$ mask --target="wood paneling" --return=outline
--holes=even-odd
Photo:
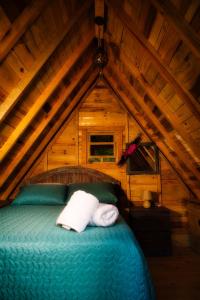
[[[6,4],[0,7],[0,84],[0,157],[5,160],[0,164],[5,170],[0,176],[0,185],[3,189],[3,197],[7,197],[29,171],[29,175],[64,165],[82,164],[92,168],[96,168],[114,177],[120,181],[130,200],[137,204],[141,202],[143,190],[148,189],[156,193],[160,202],[171,210],[173,226],[184,226],[187,221],[185,201],[193,197],[172,168],[174,167],[195,195],[199,196],[199,171],[200,157],[199,152],[200,134],[199,103],[200,96],[199,41],[200,30],[199,19],[199,4],[197,0],[190,1],[178,0],[168,1],[146,0],[142,1],[132,0],[117,1],[109,0],[102,1],[54,0],[37,1],[15,4],[15,12],[5,13]],[[130,176],[126,174],[126,166],[119,168],[116,163],[88,164],[87,159],[87,133],[92,130],[103,131],[112,130],[117,135],[117,160],[130,141],[134,138],[139,131],[143,132],[143,141],[155,141],[163,154],[170,160],[172,167],[168,164],[165,158],[161,158],[161,175],[150,175]],[[91,67],[97,44],[91,40],[99,35],[94,22],[94,16],[106,14],[106,26],[101,27],[101,37],[105,38],[105,43],[109,63],[104,69],[104,81],[99,81],[91,92],[91,86],[97,75],[97,70]],[[83,96],[85,101],[78,105]],[[30,170],[35,161],[34,169]]]
[[[66,164],[73,165],[80,164],[89,167],[97,169],[121,181],[122,186],[130,200],[137,205],[142,203],[142,195],[144,190],[149,190],[153,192],[157,195],[157,200],[170,209],[172,213],[172,223],[177,227],[183,226],[187,222],[186,207],[185,201],[190,198],[190,193],[177,176],[165,159],[161,155],[161,173],[157,175],[134,175],[130,176],[126,175],[126,166],[120,168],[115,164],[88,164],[87,159],[86,133],[88,129],[90,130],[99,128],[102,130],[119,130],[119,127],[115,127],[111,119],[115,119],[113,112],[120,111],[121,115],[120,127],[122,130],[123,142],[121,151],[124,149],[127,142],[132,140],[138,132],[143,132],[143,140],[148,142],[148,138],[140,127],[131,116],[127,115],[127,112],[119,104],[116,98],[107,87],[98,84],[81,105],[74,115],[70,122],[60,131],[59,136],[54,142],[39,165],[36,166],[32,174],[37,174],[43,167],[43,171],[61,166]],[[109,97],[106,111],[110,114],[110,120],[109,127],[105,121],[104,112],[103,108]],[[96,118],[96,123],[94,122],[95,118],[91,118],[91,111],[95,112],[95,106],[98,113],[101,113],[101,125],[99,121],[100,119]],[[82,116],[83,112],[88,123],[83,122]],[[76,154],[79,148],[79,155]]]

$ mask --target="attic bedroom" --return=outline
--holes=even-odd
[[[187,300],[200,299],[200,97],[200,2],[195,0],[7,0],[0,2],[0,283],[0,300],[33,299],[130,300]],[[69,224],[64,221],[64,211],[69,219]],[[100,220],[94,218],[100,212]],[[105,212],[108,220],[102,220]]]

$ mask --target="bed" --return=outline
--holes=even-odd
[[[55,220],[65,205],[42,201],[38,203],[31,200],[29,204],[11,205],[0,209],[0,300],[38,300],[42,299],[55,300],[129,300],[154,300],[153,288],[144,256],[132,232],[122,217],[119,217],[115,225],[105,228],[92,226],[88,226],[85,231],[79,234],[73,231],[67,231],[55,225]],[[108,182],[118,186],[119,182],[112,178],[96,170],[79,167],[64,167],[41,174],[28,180],[24,184],[33,185],[40,183],[56,185],[57,183],[66,185],[80,183],[97,183]]]

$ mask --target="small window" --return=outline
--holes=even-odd
[[[89,134],[89,138],[88,139],[89,143],[88,160],[89,163],[110,162],[115,162],[115,152],[114,135],[112,134],[107,134],[109,135],[103,134]]]

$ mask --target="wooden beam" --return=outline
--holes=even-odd
[[[161,14],[165,16],[167,20],[174,28],[180,36],[181,38],[187,45],[191,50],[198,60],[199,58],[200,60],[200,40],[198,36],[191,27],[186,21],[183,16],[182,17],[176,8],[171,1],[167,0],[151,0],[151,1],[156,8]]]
[[[24,33],[27,29],[36,19],[40,14],[43,9],[48,2],[48,0],[33,0],[23,11],[20,15],[14,22],[11,27],[8,34],[3,38],[0,44],[0,62],[6,57],[9,51],[13,48],[15,44],[18,40]]]
[[[185,150],[185,152],[175,143],[173,139],[173,135],[169,133],[152,112],[150,107],[146,104],[142,96],[139,95],[133,87],[128,81],[124,74],[121,73],[118,67],[117,69],[115,65],[113,63],[111,69],[117,74],[120,81],[122,85],[134,98],[146,115],[152,122],[157,129],[165,138],[168,144],[174,151],[182,162],[191,172],[194,175],[200,180],[200,174],[199,172],[192,163],[192,158],[188,154]]]
[[[71,29],[82,17],[89,8],[91,6],[92,0],[88,0],[90,1],[85,1],[80,10],[78,10],[75,16],[73,16],[67,25],[64,31],[60,33],[60,35],[55,36],[54,40],[51,41],[48,46],[41,53],[30,69],[18,84],[11,92],[0,106],[0,124],[6,117],[11,110],[16,104],[23,93],[30,84],[34,78],[38,73],[42,67],[58,46],[62,41],[66,35]]]
[[[73,52],[71,56],[67,58],[63,65],[57,73],[49,83],[44,90],[37,99],[28,112],[9,137],[0,150],[0,162],[4,159],[13,146],[26,129],[31,123],[34,118],[45,103],[49,97],[54,91],[61,81],[66,75],[76,62],[87,47],[88,47],[92,40],[93,36],[92,32],[88,32],[88,33],[80,43],[78,46],[77,50]]]
[[[104,18],[104,0],[95,0],[95,17],[99,16]],[[95,35],[97,39],[100,37],[100,39],[103,39],[104,29],[104,25],[98,26],[95,23]]]
[[[178,81],[174,74],[172,72],[169,67],[167,67],[158,54],[152,45],[147,40],[143,33],[138,30],[137,26],[129,15],[123,9],[119,0],[115,1],[116,0],[106,0],[107,5],[112,9],[116,15],[122,22],[130,32],[134,39],[136,39],[143,48],[150,61],[155,65],[157,70],[161,75],[173,88],[177,94],[186,104],[192,113],[199,119],[200,117],[200,107],[198,101],[191,95],[189,91],[184,88]]]
[[[54,135],[56,139],[56,134],[57,134],[59,130],[66,121],[76,106],[87,97],[88,93],[90,92],[94,85],[96,81],[98,75],[97,70],[95,70],[86,81],[73,99],[69,104],[69,105],[59,118],[57,122],[52,127],[51,131],[48,132],[46,136],[42,141],[34,152],[34,153],[24,165],[20,170],[16,177],[14,178],[7,189],[0,196],[0,200],[4,200],[8,199],[11,194],[32,166],[44,150],[47,147],[54,137]]]
[[[197,157],[199,157],[200,153],[199,152],[199,146],[191,137],[185,130],[184,132],[182,125],[179,120],[177,116],[169,109],[167,105],[164,106],[162,100],[160,96],[156,94],[149,84],[142,75],[136,66],[132,63],[131,63],[129,59],[123,54],[124,58],[123,61],[128,70],[130,71],[143,88],[148,96],[152,99],[155,104],[160,110],[165,117],[166,115],[166,117],[173,126],[173,127],[182,138],[188,145]]]
[[[123,85],[119,85],[108,70],[107,67],[104,71],[105,79],[108,83],[109,85],[116,95],[121,101],[126,108],[127,110],[140,126],[151,140],[155,143],[177,173],[183,181],[183,182],[189,189],[199,200],[200,196],[200,187],[195,185],[194,181],[192,181],[189,174],[183,171],[181,166],[180,165],[178,160],[174,157],[172,153],[170,153],[169,149],[161,140],[157,138],[150,128],[149,125],[148,120],[145,119],[144,115],[141,114],[137,109],[134,103],[130,99],[127,95],[122,87],[123,87]]]
[[[0,40],[2,40],[2,39],[10,29],[11,27],[11,23],[7,16],[6,15],[2,7],[0,5]]]
[[[47,116],[45,116],[34,131],[28,138],[25,142],[23,146],[18,152],[14,158],[6,168],[4,172],[0,175],[0,187],[4,186],[3,185],[18,165],[20,162],[28,152],[32,146],[33,144],[38,138],[46,127],[51,121],[55,116],[64,103],[78,83],[83,80],[85,75],[91,66],[92,64],[92,57],[90,57],[85,63],[79,72],[78,72],[75,77],[74,75],[68,86],[64,88],[63,89],[57,100],[55,104],[51,109]],[[96,75],[95,71],[94,73],[94,77]],[[69,107],[71,107],[71,103],[70,102]]]

